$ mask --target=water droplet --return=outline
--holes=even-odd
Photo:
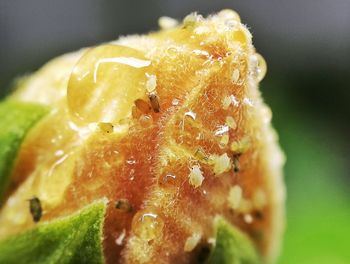
[[[175,19],[170,17],[164,16],[163,16],[158,19],[158,24],[160,28],[164,30],[169,29],[171,29],[177,26],[178,25],[178,21]]]
[[[175,98],[172,100],[172,105],[175,106],[177,106],[179,104],[179,100]]]
[[[69,79],[67,93],[68,107],[72,115],[82,122],[109,122],[114,123],[127,116],[131,111],[132,104],[135,100],[144,96],[146,91],[145,86],[147,79],[146,73],[152,73],[151,61],[147,60],[142,52],[128,47],[108,44],[110,45],[102,45],[95,48],[88,49],[75,66]]]
[[[221,126],[215,131],[215,135],[217,136],[227,133],[229,131],[229,127],[227,125],[223,125]]]
[[[192,111],[187,111],[189,112],[185,112],[184,115],[185,116],[191,117],[194,121],[196,118],[196,113],[195,113]]]
[[[54,172],[58,167],[62,165],[69,156],[72,153],[67,153],[69,154],[66,154],[62,156],[60,156],[60,158],[53,163],[48,171],[47,175],[48,177],[52,176]]]
[[[235,10],[228,9],[224,9],[222,10],[218,13],[218,17],[219,16],[227,20],[234,20],[238,22],[240,22],[240,17],[237,12],[233,11]]]
[[[156,213],[150,212],[143,210],[144,211],[139,211],[134,217],[132,223],[132,230],[136,236],[137,236],[148,241],[150,241],[160,237],[163,231],[164,223],[160,216]]]
[[[130,165],[136,164],[136,160],[134,159],[130,159],[125,162]]]
[[[177,57],[179,51],[176,46],[171,46],[169,47],[168,47],[166,51],[167,55],[170,59],[173,59]]]
[[[151,126],[152,126],[153,122],[153,120],[152,116],[148,115],[141,115],[139,119],[140,123],[142,127],[147,128]]]
[[[158,182],[160,186],[165,187],[172,187],[176,186],[176,182],[177,178],[176,175],[175,175],[171,173],[167,173],[165,174],[160,176]]]
[[[254,55],[250,56],[250,68],[251,68],[249,72],[250,75],[259,82],[263,79],[266,74],[267,70],[267,68],[266,63],[264,59],[260,54],[256,53]]]

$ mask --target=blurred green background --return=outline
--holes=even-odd
[[[243,22],[248,25],[254,36],[254,43],[258,51],[265,57],[268,64],[268,73],[261,85],[263,96],[274,112],[273,123],[279,133],[281,145],[287,157],[285,176],[288,194],[287,205],[287,226],[280,264],[337,264],[350,263],[350,164],[349,160],[350,110],[350,0],[310,0],[280,1],[282,0],[206,1],[181,0],[115,1],[100,0],[52,1],[39,0],[27,1],[15,0],[11,1],[1,0],[0,8],[0,95],[4,95],[8,90],[12,79],[18,75],[33,71],[54,56],[86,46],[114,39],[121,35],[146,32],[150,30],[157,30],[157,18],[163,15],[181,18],[194,10],[206,15],[228,7],[239,12]]]

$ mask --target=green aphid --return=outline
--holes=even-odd
[[[30,212],[32,216],[34,222],[39,222],[42,216],[42,208],[40,199],[36,197],[32,197],[34,198],[29,199],[30,207]]]

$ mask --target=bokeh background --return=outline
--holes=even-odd
[[[279,264],[345,264],[350,262],[350,164],[349,160],[350,106],[350,0],[344,0],[245,0],[217,1],[205,0],[154,0],[140,1],[130,0],[124,1],[92,0],[58,1],[36,0],[0,0],[0,96],[8,92],[12,79],[19,75],[34,71],[51,58],[60,54],[83,47],[114,39],[121,35],[146,32],[157,29],[157,18],[163,15],[180,18],[195,10],[206,15],[228,7],[238,11],[243,21],[252,31],[256,48],[265,57],[268,64],[268,73],[261,85],[263,96],[274,112],[273,123],[280,135],[280,141],[286,155],[285,178],[288,192],[287,209],[287,226],[283,250]]]

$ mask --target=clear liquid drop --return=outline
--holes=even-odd
[[[86,123],[95,122],[107,122],[114,123],[127,116],[131,111],[131,107],[136,99],[144,97],[146,93],[146,84],[148,79],[145,73],[152,73],[151,61],[146,59],[143,53],[137,50],[127,47],[116,45],[102,45],[95,48],[90,49],[85,53],[74,67],[69,80],[67,94],[68,106],[71,114],[79,120]]]

